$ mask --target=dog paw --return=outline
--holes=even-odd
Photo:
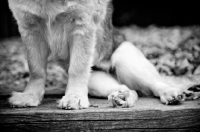
[[[134,105],[134,104],[138,98],[138,96],[136,92],[132,90],[120,90],[116,91],[112,93],[108,96],[108,100],[112,103],[114,107],[120,107],[124,108],[133,107]]]
[[[184,100],[183,92],[181,90],[174,88],[175,89],[170,88],[172,89],[168,89],[162,90],[162,91],[160,95],[160,99],[163,104],[170,105],[176,105],[182,103]]]
[[[10,103],[12,107],[25,107],[32,106],[30,107],[34,106],[38,106],[40,104],[42,97],[39,97],[38,95],[31,93],[25,93],[17,92],[13,92],[11,97],[9,99],[9,103]]]
[[[88,108],[90,104],[89,103],[88,97],[87,96],[85,97],[75,95],[71,94],[72,95],[67,95],[63,96],[61,100],[58,101],[59,105],[57,106],[62,109],[75,110],[79,109],[83,109]]]
[[[200,85],[195,85],[191,87],[189,87],[185,92],[184,90],[185,99],[188,100],[194,100],[200,98]]]

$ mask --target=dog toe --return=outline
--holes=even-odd
[[[124,108],[133,107],[134,104],[138,97],[136,92],[131,90],[127,90],[123,91],[120,90],[116,91],[112,93],[108,96],[108,100],[111,102],[114,107],[120,107]]]
[[[35,94],[31,93],[27,93],[13,92],[12,96],[9,98],[9,102],[11,105],[11,107],[21,107],[19,108],[29,107],[38,106],[40,103],[40,99],[41,101],[40,97]]]
[[[90,107],[88,106],[90,105],[87,97],[83,97],[74,95],[68,95],[63,96],[61,100],[58,101],[59,104],[58,105],[59,108],[69,110],[76,110],[86,108]]]

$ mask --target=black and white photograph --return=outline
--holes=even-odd
[[[158,2],[154,1],[150,2],[130,0],[0,0],[0,132],[43,132],[84,131],[88,132],[92,131],[107,132],[113,131],[120,132],[149,132],[153,131],[166,132],[193,132],[200,131],[200,8],[199,4],[191,1],[183,2],[162,1]]]

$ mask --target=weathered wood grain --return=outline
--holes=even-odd
[[[11,108],[5,99],[0,100],[0,131],[72,131],[70,130],[78,131],[82,130],[101,131],[111,131],[109,130],[118,131],[182,131],[200,131],[200,100],[190,101],[185,102],[181,105],[167,106],[160,103],[158,99],[146,98],[140,98],[133,108],[112,108],[108,101],[104,99],[90,99],[91,104],[94,104],[100,106],[97,108],[92,108],[80,110],[62,110],[57,108],[56,100],[60,99],[56,97],[46,97],[42,103],[39,107],[29,108]]]

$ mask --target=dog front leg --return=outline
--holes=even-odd
[[[25,89],[23,93],[18,92],[14,92],[9,100],[10,104],[14,106],[20,107],[33,106],[38,106],[40,103],[43,97],[45,90],[44,91],[46,76],[46,70],[48,51],[48,47],[46,42],[43,36],[44,33],[39,28],[35,29],[24,29],[21,27],[19,27],[20,29],[23,42],[25,44],[27,53],[28,65],[29,65],[30,77],[28,84]]]
[[[96,38],[95,40],[95,29],[89,25],[84,27],[84,26],[79,28],[79,26],[75,28],[76,29],[72,32],[72,36],[70,38],[71,42],[70,43],[71,48],[70,57],[70,64],[68,72],[69,77],[68,82],[67,88],[65,94],[61,100],[59,102],[59,107],[65,109],[76,109],[87,108],[89,107],[88,92],[88,83],[90,75],[92,63],[93,61],[93,56]]]

